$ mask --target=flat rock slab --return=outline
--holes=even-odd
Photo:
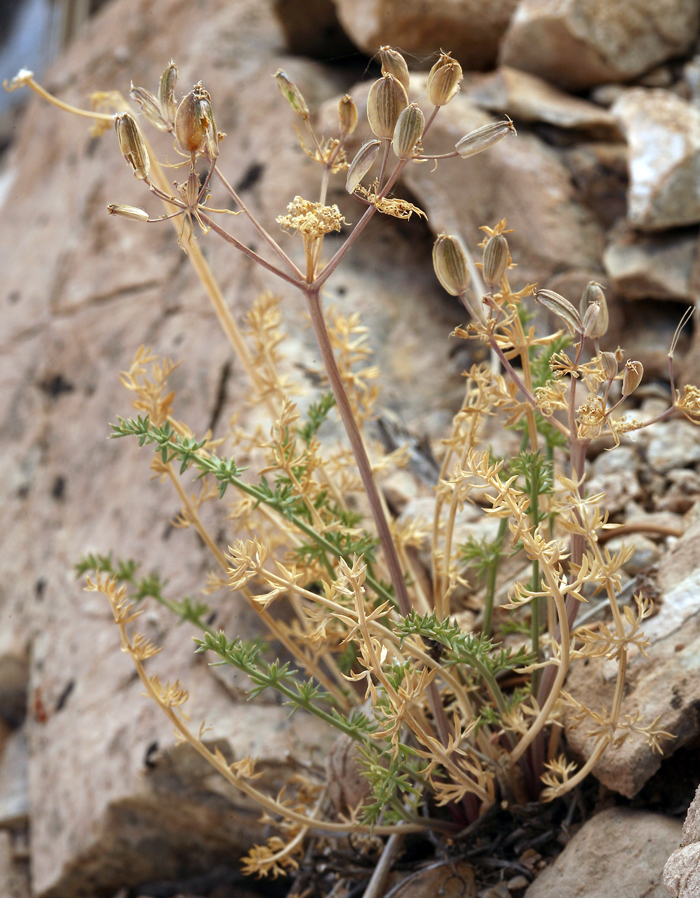
[[[641,234],[631,231],[617,236],[608,244],[603,255],[603,262],[615,292],[628,299],[651,299],[690,300],[693,294],[691,283],[698,246],[698,232],[695,227],[669,233],[651,234]]]
[[[669,858],[664,868],[663,880],[669,894],[677,898],[699,898],[700,894],[700,789],[699,787],[690,806],[683,826],[680,846]]]
[[[550,867],[543,871],[525,893],[526,898],[669,898],[662,883],[662,873],[665,862],[678,843],[682,828],[680,821],[660,815],[621,808],[613,808],[602,811],[587,822],[572,839]]]

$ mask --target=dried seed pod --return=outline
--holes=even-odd
[[[517,134],[512,120],[506,116],[506,120],[487,124],[471,132],[459,140],[454,147],[462,158],[467,158],[488,149],[497,143],[510,133]]]
[[[191,171],[188,176],[186,191],[186,200],[189,207],[192,208],[196,207],[198,198],[201,190],[201,185],[198,175],[193,171]]]
[[[109,215],[116,215],[137,221],[146,222],[149,220],[149,216],[146,211],[136,207],[120,204],[109,204],[107,207]]]
[[[280,68],[273,76],[276,80],[281,93],[289,103],[293,110],[304,119],[309,119],[309,109],[300,91],[284,71]]]
[[[470,278],[467,254],[461,242],[457,237],[440,234],[437,238],[433,248],[433,264],[436,275],[444,289],[453,296],[460,296],[466,292],[469,286]]]
[[[339,102],[339,124],[341,135],[348,135],[353,133],[356,127],[358,120],[358,113],[356,105],[350,96],[346,94]]]
[[[604,374],[608,380],[612,380],[617,375],[618,363],[615,354],[611,352],[601,352],[601,360]]]
[[[627,360],[623,374],[622,385],[622,396],[626,397],[632,394],[637,388],[641,382],[643,375],[643,365],[640,361]]]
[[[601,305],[596,302],[592,302],[588,307],[582,317],[582,322],[583,328],[582,333],[585,338],[597,339],[604,331],[601,332],[601,323],[603,315]]]
[[[583,331],[583,323],[580,315],[578,311],[567,299],[553,291],[549,290],[539,290],[535,292],[535,300],[563,320],[572,336]]]
[[[493,234],[488,240],[484,249],[482,271],[484,280],[488,286],[492,288],[500,283],[502,279],[509,262],[509,250],[506,238],[501,234]]]
[[[395,154],[400,160],[407,160],[413,157],[414,151],[422,136],[425,126],[425,120],[422,110],[415,104],[411,104],[400,113],[393,133],[392,147]]]
[[[136,177],[143,180],[148,177],[150,170],[150,161],[143,137],[135,119],[129,112],[115,114],[115,126],[122,154],[127,162],[131,167]]]
[[[172,126],[174,123],[177,107],[174,90],[178,77],[178,71],[177,67],[171,59],[171,61],[161,77],[159,83],[158,100],[162,116]]]
[[[358,152],[349,167],[346,180],[346,189],[348,193],[353,194],[359,185],[362,179],[372,166],[377,156],[381,145],[381,141],[375,139],[368,142],[363,145]]]
[[[209,93],[198,83],[183,99],[178,107],[175,117],[175,132],[176,138],[183,152],[192,154],[207,151],[212,158],[218,157],[218,135],[213,116]]]
[[[367,117],[371,129],[378,138],[392,139],[395,127],[400,114],[408,105],[408,98],[402,83],[390,74],[384,76],[373,84],[369,92],[367,102]]]
[[[582,295],[580,303],[580,312],[585,324],[585,321],[588,309],[595,305],[599,310],[597,314],[596,319],[590,330],[585,330],[585,335],[594,339],[598,339],[603,336],[607,332],[609,324],[609,316],[607,304],[602,286],[598,282],[589,282]]]
[[[132,82],[130,90],[130,96],[138,103],[145,118],[153,125],[160,130],[167,131],[171,128],[167,121],[163,118],[158,101],[155,96],[145,89],[134,87]]]
[[[445,106],[459,90],[459,85],[463,77],[461,65],[448,54],[442,53],[440,57],[429,73],[427,81],[427,92],[428,100],[435,106]]]
[[[388,46],[383,46],[379,49],[382,68],[382,75],[391,74],[401,83],[408,93],[410,82],[410,77],[408,67],[404,58],[400,52]]]

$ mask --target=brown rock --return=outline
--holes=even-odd
[[[700,894],[700,787],[690,805],[683,827],[680,846],[669,858],[664,868],[663,877],[664,884],[670,894],[676,898],[698,898]]]
[[[543,79],[507,66],[501,66],[498,70],[471,83],[464,92],[479,106],[493,112],[507,113],[512,119],[530,122],[545,122],[559,128],[580,130],[600,139],[613,139],[621,137],[617,123],[610,113],[595,104],[560,91]]]
[[[576,91],[610,81],[627,81],[668,59],[682,54],[692,45],[698,30],[700,11],[695,0],[659,3],[655,0],[639,0],[635,3],[611,2],[607,0],[521,0],[502,43],[500,58],[502,63],[540,76],[566,89]]]
[[[284,32],[287,47],[292,54],[322,59],[349,55],[355,51],[355,47],[341,26],[333,0],[273,0],[273,8]]]
[[[687,530],[675,549],[660,560],[658,580],[662,603],[658,613],[641,626],[651,644],[646,650],[648,657],[644,657],[636,649],[630,650],[627,681],[621,711],[621,720],[641,714],[645,724],[658,718],[657,726],[675,737],[660,743],[666,758],[700,733],[700,631],[699,572],[697,568],[697,547],[699,527],[697,523]],[[636,736],[617,748],[609,748],[593,769],[594,774],[606,787],[632,798],[661,765],[662,756],[654,753],[641,736]],[[602,659],[591,659],[585,664],[575,662],[567,680],[567,689],[577,700],[593,710],[610,705],[614,690],[617,665]],[[575,728],[567,715],[565,726],[568,745],[577,757],[586,760],[597,741],[588,734],[586,722]]]
[[[615,237],[605,250],[602,259],[615,291],[629,299],[661,299],[688,300],[692,298],[693,292],[691,284],[698,245],[698,229],[686,229],[678,232],[647,235],[630,232]]]
[[[692,105],[667,91],[633,88],[623,94],[613,105],[611,112],[618,120],[626,136],[629,148],[628,220],[633,227],[646,231],[660,230],[698,222],[700,218],[700,194],[697,189],[700,173],[700,112]]]
[[[662,815],[611,807],[590,819],[572,839],[550,867],[545,869],[526,892],[526,898],[577,898],[584,895],[588,898],[666,898],[662,882],[662,870],[669,853],[677,843],[682,828],[679,821]]]
[[[339,18],[346,32],[360,49],[372,57],[382,45],[389,44],[406,54],[420,57],[433,56],[440,47],[450,51],[465,69],[483,69],[493,65],[497,54],[499,41],[506,29],[517,0],[491,0],[487,4],[474,0],[453,0],[449,4],[437,0],[352,0],[335,0]]]

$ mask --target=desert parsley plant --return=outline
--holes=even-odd
[[[132,87],[134,107],[116,94],[97,96],[98,111],[74,110],[46,94],[25,70],[9,86],[27,85],[55,104],[93,119],[98,131],[115,126],[121,154],[148,194],[164,204],[161,216],[114,202],[107,211],[132,227],[172,224],[250,381],[250,402],[268,408],[270,428],[249,434],[233,424],[221,438],[195,434],[177,417],[168,379],[174,365],[142,347],[121,380],[133,399],[135,415],[111,426],[114,438],[132,437],[153,451],[152,469],[173,485],[183,505],[177,524],[195,529],[211,553],[213,568],[203,593],[227,588],[256,611],[270,641],[294,661],[283,663],[249,635],[219,632],[208,626],[209,608],[200,598],[173,599],[158,576],[140,577],[136,563],[89,555],[79,565],[91,589],[107,596],[125,650],[149,694],[187,742],[237,788],[256,800],[280,832],[244,860],[249,872],[276,874],[297,866],[307,832],[401,834],[428,828],[454,834],[500,800],[553,799],[580,783],[607,749],[636,734],[657,750],[664,734],[656,723],[620,717],[628,650],[647,645],[640,627],[651,608],[639,597],[633,609],[617,601],[628,548],[611,555],[597,539],[607,520],[603,495],[587,496],[584,463],[589,443],[604,438],[616,447],[624,433],[645,426],[618,412],[640,383],[643,366],[617,351],[601,351],[608,315],[603,290],[591,282],[577,306],[552,291],[511,287],[506,222],[485,228],[482,262],[475,265],[459,237],[440,234],[433,249],[434,269],[445,290],[461,299],[470,317],[453,337],[483,342],[493,361],[466,371],[464,400],[444,441],[432,522],[391,518],[378,483],[386,472],[407,462],[403,447],[388,455],[369,445],[366,428],[376,413],[378,390],[367,334],[355,313],[324,312],[320,291],[377,213],[403,218],[423,212],[393,193],[404,167],[432,160],[458,165],[514,132],[511,120],[497,121],[462,137],[450,154],[430,155],[427,142],[432,121],[458,91],[463,70],[449,54],[441,54],[425,82],[423,107],[409,100],[410,75],[402,55],[384,46],[381,78],[370,87],[366,115],[373,135],[348,162],[344,148],[358,121],[358,110],[349,95],[339,101],[337,137],[319,139],[303,95],[281,70],[274,77],[305,131],[302,147],[321,169],[317,198],[295,197],[277,223],[302,241],[304,262],[300,268],[260,223],[225,177],[211,96],[200,83],[178,98],[175,63],[162,74],[157,93]],[[367,787],[351,806],[329,802],[328,784],[308,773],[275,797],[257,787],[254,758],[229,763],[182,710],[189,698],[184,684],[161,682],[151,660],[160,649],[133,627],[144,600],[155,600],[197,628],[196,651],[248,674],[251,695],[274,689],[294,711],[314,715],[334,729],[367,780]],[[322,358],[325,390],[302,417],[293,397],[300,388],[280,371],[284,338],[278,297],[264,294],[253,302],[242,329],[235,322],[198,245],[216,235],[304,295]],[[612,706],[595,710],[580,705],[564,688],[574,658],[607,657],[618,665]],[[324,256],[324,237],[345,225],[338,207],[326,203],[329,179],[339,173],[364,211],[331,258]],[[136,119],[136,106],[149,124],[172,136],[185,178],[172,190]],[[580,770],[559,750],[565,708],[596,737],[596,748]],[[520,435],[520,451],[509,458],[494,458],[483,444],[486,425],[496,415]],[[225,501],[236,531],[250,536],[221,546],[199,514],[203,503]],[[457,541],[458,525],[468,502],[499,521],[496,539]],[[456,596],[473,587],[476,575],[484,585],[478,627],[466,630],[454,616]],[[607,595],[612,623],[575,629],[577,609],[594,591]],[[700,421],[700,391],[675,389],[671,364],[672,405],[658,420],[678,414]],[[517,552],[525,574],[510,585],[506,602],[496,609],[500,567]],[[262,255],[235,237],[236,214],[247,216],[266,245]],[[348,442],[331,447],[318,439],[325,420],[338,414]],[[539,303],[563,325],[561,330],[543,335],[529,320]],[[215,186],[235,204],[234,212],[209,205]],[[417,570],[415,548],[428,549],[431,568],[427,577]],[[192,473],[200,485],[196,495],[185,487]]]

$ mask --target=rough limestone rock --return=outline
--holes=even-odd
[[[628,220],[632,226],[644,231],[655,231],[700,222],[700,110],[666,90],[634,88],[626,92],[616,101],[611,110],[626,136],[629,148]]]
[[[622,139],[617,123],[608,111],[595,104],[559,90],[543,79],[508,66],[501,66],[496,71],[471,82],[463,92],[483,108],[495,112],[506,113],[516,121],[544,122],[562,129],[577,129],[600,139]]]
[[[615,236],[605,249],[603,260],[607,273],[616,292],[628,299],[657,299],[688,300],[692,297],[692,280],[698,245],[698,229],[685,229],[681,231],[649,235],[636,233],[632,231]]]
[[[525,893],[526,898],[644,898],[667,898],[661,879],[663,867],[669,854],[678,843],[682,827],[680,821],[660,815],[615,807],[604,810],[585,823],[550,867],[543,871]]]
[[[412,55],[432,58],[440,47],[451,52],[466,70],[484,69],[493,65],[497,54],[499,41],[506,29],[518,0],[491,0],[487,4],[476,0],[427,0],[335,0],[339,18],[347,33],[359,48],[372,57],[381,45],[387,44],[401,50],[409,60]]]
[[[606,82],[627,81],[647,71],[667,59],[680,55],[693,45],[700,23],[700,7],[696,0],[531,0],[521,0],[502,42],[500,57],[502,63],[540,76],[566,89],[578,91]]]
[[[690,805],[682,831],[680,846],[669,858],[664,868],[663,875],[663,882],[672,898],[698,898],[700,894],[700,787]]]

